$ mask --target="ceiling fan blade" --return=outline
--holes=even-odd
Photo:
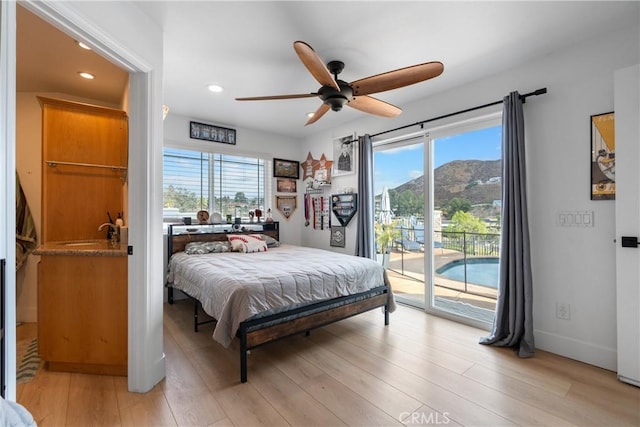
[[[329,111],[330,107],[328,104],[323,103],[315,112],[311,118],[309,119],[305,125],[306,126],[314,123],[318,120],[328,111]]]
[[[302,62],[313,76],[321,85],[334,87],[335,89],[340,90],[339,86],[320,57],[316,53],[311,46],[304,42],[300,41],[296,41],[293,45],[296,52]]]
[[[386,91],[410,85],[436,77],[443,73],[444,67],[442,63],[436,61],[415,65],[376,75],[355,81],[350,84],[354,92],[354,96],[361,95],[367,95]]]
[[[368,113],[384,117],[396,117],[403,111],[399,108],[393,105],[370,96],[355,96],[347,105],[355,109]]]
[[[311,93],[307,94],[299,94],[283,95],[267,96],[249,97],[235,98],[235,100],[240,101],[244,101],[267,100],[276,100],[289,99],[304,98],[315,97],[319,94],[315,93]]]

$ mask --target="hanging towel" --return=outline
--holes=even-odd
[[[21,185],[18,173],[16,172],[16,272],[25,263],[28,256],[36,247],[37,236],[34,222],[24,193]]]

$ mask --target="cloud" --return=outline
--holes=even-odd
[[[387,149],[383,150],[385,151],[377,151],[376,154],[379,155],[396,154],[402,152],[408,151],[421,150],[423,149],[422,144],[411,144],[410,145],[400,146],[395,148]]]

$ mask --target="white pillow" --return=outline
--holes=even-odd
[[[228,240],[232,245],[233,251],[243,252],[244,253],[263,252],[267,251],[267,245],[265,241],[258,235],[227,235]]]

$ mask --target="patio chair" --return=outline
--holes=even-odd
[[[418,251],[422,249],[422,245],[419,242],[409,239],[407,231],[403,230],[402,239],[395,241],[396,245],[401,247],[402,250],[413,251]]]

